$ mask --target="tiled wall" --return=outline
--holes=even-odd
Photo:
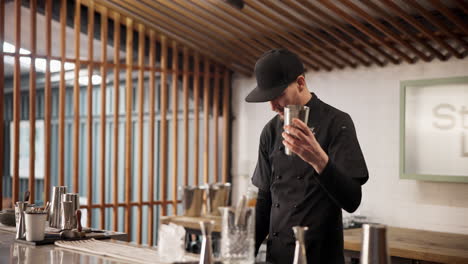
[[[371,67],[328,72],[307,72],[306,77],[309,90],[315,92],[320,99],[350,114],[354,121],[361,146],[365,156],[370,174],[370,180],[363,188],[363,199],[358,213],[369,216],[371,220],[394,226],[468,234],[468,183],[451,183],[429,182],[399,179],[400,80],[407,80],[437,78],[460,76],[468,76],[468,60],[452,59],[446,62],[418,63],[413,65],[405,64],[398,66],[391,65],[384,68]],[[235,120],[233,127],[233,160],[234,194],[236,198],[244,192],[250,182],[249,178],[255,166],[259,136],[264,124],[274,115],[268,103],[256,104],[245,103],[244,98],[255,85],[255,79],[237,76],[234,80],[233,89],[233,108]]]

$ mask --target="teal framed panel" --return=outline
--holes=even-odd
[[[468,183],[468,76],[418,80],[400,81],[400,179],[409,179],[429,181]]]

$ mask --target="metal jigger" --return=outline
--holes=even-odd
[[[202,240],[202,244],[199,264],[213,264],[214,262],[213,258],[212,245],[212,241],[211,234],[213,230],[215,222],[213,221],[200,221],[200,225],[202,234],[203,236]]]
[[[294,232],[296,238],[295,247],[294,257],[293,264],[307,264],[307,260],[305,246],[305,234],[308,229],[308,227],[302,226],[294,226],[292,228]]]
[[[361,253],[361,264],[389,264],[390,262],[387,245],[386,230],[386,226],[378,224],[364,224],[362,228],[363,230],[362,246]]]

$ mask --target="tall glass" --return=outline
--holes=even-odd
[[[220,209],[222,216],[221,248],[221,259],[226,263],[255,263],[255,208],[249,207],[245,208],[245,212],[236,215],[236,210],[232,207],[221,207]]]

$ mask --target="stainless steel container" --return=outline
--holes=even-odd
[[[184,216],[190,216],[194,217],[201,216],[203,207],[203,198],[206,188],[207,187],[201,186],[184,186],[179,188],[182,192],[182,202],[184,210]]]
[[[220,215],[219,208],[229,206],[229,200],[231,188],[231,184],[229,183],[216,183],[212,184],[209,184],[207,190],[207,214],[210,215]]]
[[[62,194],[66,194],[66,186],[54,186],[52,192],[52,196],[50,209],[49,214],[49,223],[50,227],[57,228],[61,228],[61,200]]]
[[[25,218],[24,213],[27,207],[28,203],[26,202],[16,202],[16,207],[18,210],[18,214],[19,220],[17,225],[16,226],[16,239],[23,239],[25,236],[26,229],[25,222]]]
[[[307,124],[309,113],[309,107],[300,105],[287,105],[284,109],[284,125],[292,125],[292,121],[295,117]],[[294,155],[286,146],[285,149],[285,154],[288,155]]]
[[[62,201],[61,204],[61,229],[64,230],[69,230],[74,228],[73,223],[74,222],[76,226],[76,219],[75,212],[73,209],[73,203],[70,201]]]
[[[79,209],[79,194],[75,193],[65,193],[67,194],[62,194],[62,199],[61,197],[62,202],[67,201],[72,203],[72,208],[73,216],[77,210]],[[72,228],[77,228],[77,222],[76,217],[72,217],[71,222]]]
[[[386,264],[390,263],[390,259],[388,253],[386,231],[386,226],[378,224],[364,224],[362,228],[363,232],[362,244],[361,255],[361,264]]]

